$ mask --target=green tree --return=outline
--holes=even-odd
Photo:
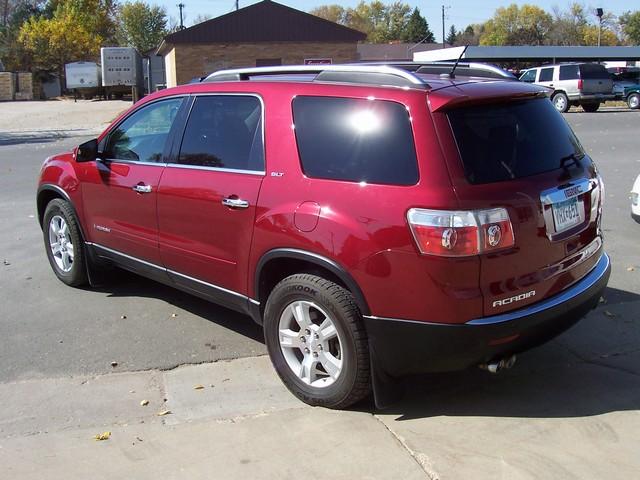
[[[85,60],[91,60],[97,57],[104,39],[98,34],[90,30],[86,12],[79,11],[77,5],[72,2],[59,3],[50,19],[45,16],[31,16],[20,28],[18,40],[22,46],[32,57],[32,69],[39,70],[57,71],[60,77],[62,86],[64,84],[64,65],[72,61]]]
[[[120,8],[118,35],[121,43],[135,48],[140,52],[145,52],[158,46],[167,33],[167,17],[165,7],[153,6],[149,5],[143,1],[137,0],[137,1],[125,3]]]
[[[456,40],[454,44],[455,46],[470,45],[474,46],[479,45],[480,39],[484,31],[484,24],[473,24],[466,27],[464,31],[458,32]]]
[[[632,45],[640,45],[640,10],[633,11],[635,12],[628,11],[619,17],[619,21],[622,28],[623,33],[627,42]]]
[[[118,7],[117,0],[48,0],[45,6],[44,15],[48,18],[53,18],[59,7],[68,8],[75,10],[77,16],[83,23],[84,28],[93,35],[101,36],[103,44],[100,46],[114,46],[118,45],[117,36],[117,27],[116,16],[118,12]]]
[[[445,40],[446,44],[451,45],[455,45],[458,37],[458,35],[456,31],[455,25],[452,24],[449,29],[449,31],[447,35]]]
[[[335,4],[331,5],[326,5],[315,8],[310,11],[311,14],[330,21],[341,24],[346,24],[345,15],[345,10],[342,6]]]
[[[534,5],[526,4],[519,8],[515,3],[509,6],[498,8],[492,18],[485,23],[484,32],[480,39],[480,45],[540,45],[544,44],[546,36],[551,29],[552,17],[542,9]]]
[[[6,69],[10,71],[29,70],[31,66],[30,56],[18,39],[21,26],[31,17],[39,15],[42,12],[36,4],[22,3],[12,10],[8,19],[6,25],[0,25],[0,59]]]
[[[435,39],[433,32],[429,29],[429,25],[425,18],[421,15],[419,9],[416,7],[411,14],[402,33],[402,40],[406,42],[416,43],[420,42],[433,43]]]

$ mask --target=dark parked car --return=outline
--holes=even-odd
[[[116,265],[247,314],[262,325],[272,363],[286,386],[306,403],[343,408],[373,393],[378,404],[384,403],[394,379],[412,373],[454,370],[480,365],[492,371],[513,364],[514,355],[555,337],[596,306],[611,271],[601,235],[602,178],[569,126],[548,100],[546,88],[519,82],[494,68],[461,64],[453,75],[451,65],[377,65],[282,67],[216,72],[201,82],[156,92],[133,106],[96,139],[44,161],[37,193],[38,214],[51,267],[60,280],[74,287],[93,282],[105,264]]]

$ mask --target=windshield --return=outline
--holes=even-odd
[[[490,183],[529,176],[560,168],[567,163],[567,159],[578,159],[584,156],[584,152],[577,138],[560,113],[558,113],[548,99],[537,99],[510,103],[465,107],[452,110],[447,114],[457,142],[467,178],[473,184]]]

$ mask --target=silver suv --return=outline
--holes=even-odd
[[[602,102],[614,99],[612,78],[603,65],[592,63],[569,63],[567,64],[548,65],[525,70],[520,77],[521,82],[533,83],[554,89],[551,98],[556,109],[561,112],[565,112],[573,105],[580,105],[587,112],[596,112]]]

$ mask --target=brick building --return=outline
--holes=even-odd
[[[158,54],[164,57],[167,87],[179,85],[217,70],[228,68],[293,64],[302,64],[306,60],[329,59],[334,63],[342,63],[357,60],[357,43],[367,38],[364,33],[268,0],[255,4],[176,32],[167,36],[158,49]]]

